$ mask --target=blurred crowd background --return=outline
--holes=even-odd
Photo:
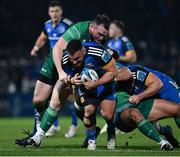
[[[108,1],[100,0],[97,1],[93,0],[78,0],[74,1],[70,0],[60,0],[64,7],[64,16],[75,22],[87,20],[91,20],[99,13],[105,13],[112,19],[118,19],[124,21],[126,28],[126,34],[133,43],[137,52],[138,59],[138,63],[155,69],[163,72],[173,77],[180,85],[180,8],[180,0],[134,0],[112,0]],[[32,107],[31,102],[33,89],[41,67],[44,57],[47,55],[49,46],[48,44],[39,51],[39,55],[36,57],[31,57],[30,52],[35,41],[42,29],[42,25],[48,18],[47,10],[49,1],[47,0],[0,0],[0,17],[1,21],[0,28],[0,104],[0,116],[26,116],[32,114]]]

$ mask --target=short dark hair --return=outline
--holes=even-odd
[[[68,43],[68,44],[66,48],[66,51],[69,53],[67,54],[74,55],[75,52],[82,49],[82,42],[80,40],[74,39],[72,40]]]
[[[125,31],[125,25],[123,21],[118,20],[114,20],[110,22],[112,23],[110,24],[115,24],[118,28],[122,30],[123,34]]]
[[[102,24],[103,25],[105,29],[109,29],[110,24],[110,20],[108,16],[104,14],[100,15],[102,14],[98,14],[95,18],[92,23],[96,23],[98,25]]]
[[[63,6],[59,1],[53,0],[51,2],[50,0],[48,7],[53,7],[57,6],[61,8],[62,10],[63,8]]]

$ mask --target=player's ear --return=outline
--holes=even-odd
[[[82,48],[83,54],[86,54],[86,48],[83,46]]]
[[[94,32],[95,24],[96,23],[91,23],[89,27],[90,29],[90,33],[93,33]]]

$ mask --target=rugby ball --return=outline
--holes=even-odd
[[[99,79],[99,77],[95,70],[94,70],[90,68],[87,68],[87,67],[83,69],[81,73],[81,79],[82,81],[86,80],[90,80],[95,81]]]

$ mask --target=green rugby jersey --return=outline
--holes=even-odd
[[[75,24],[70,27],[69,28],[62,36],[67,43],[71,41],[73,39],[78,39],[85,42],[85,41],[89,42],[87,41],[91,41],[91,34],[89,32],[89,26],[91,22],[92,21],[82,21],[84,22],[80,22]]]

